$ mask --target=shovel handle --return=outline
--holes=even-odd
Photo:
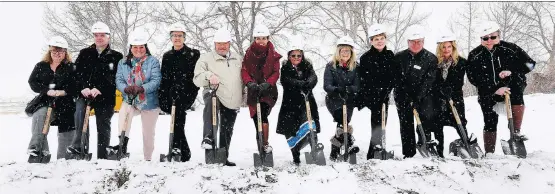
[[[505,104],[507,113],[507,117],[508,119],[512,119],[512,111],[511,107],[510,94],[507,92],[506,91],[504,95],[505,97]]]
[[[90,105],[87,105],[86,107],[85,116],[83,124],[82,132],[85,133],[87,132],[88,128],[90,113],[90,109],[91,109]]]
[[[257,102],[256,106],[257,112],[257,130],[258,132],[262,132],[262,128],[261,124],[262,126],[261,117],[261,107],[260,102]]]
[[[343,127],[344,133],[347,133],[348,132],[347,125],[347,109],[346,104],[343,104],[342,106],[342,110],[343,116],[342,114],[343,120]]]
[[[417,125],[421,125],[422,124],[420,119],[419,116],[418,111],[417,113],[416,109],[413,108],[413,113],[417,123]]]
[[[382,109],[381,113],[382,113],[381,115],[382,119],[381,117],[382,121],[382,130],[385,130],[386,126],[385,121],[386,120],[385,116],[386,118],[385,113],[386,109],[386,105],[384,102],[382,105]]]
[[[174,133],[174,129],[175,117],[175,112],[176,110],[175,101],[173,105],[172,104],[171,112],[171,116],[170,129],[170,133]]]
[[[48,132],[50,125],[51,115],[52,111],[52,107],[48,107],[45,121],[43,127],[42,134],[46,135]]]
[[[454,106],[452,99],[449,99],[449,101],[450,107],[452,111],[456,121],[459,126],[462,123],[460,119],[460,117],[458,113],[458,112]]]

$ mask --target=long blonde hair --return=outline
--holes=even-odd
[[[355,69],[356,65],[356,54],[353,47],[349,46],[341,45],[342,46],[337,46],[336,51],[333,57],[333,63],[331,64],[333,67],[334,68],[339,65],[340,65],[341,61],[341,57],[340,53],[341,49],[345,48],[349,48],[351,51],[351,56],[349,60],[347,62],[349,71],[353,71]]]
[[[436,51],[436,55],[438,59],[438,64],[440,64],[444,61],[447,60],[443,55],[443,48],[446,42],[442,42],[438,44]],[[455,41],[449,41],[452,45],[452,52],[451,56],[454,62],[453,66],[455,66],[458,62],[459,55],[458,51],[458,47]]]
[[[53,47],[51,46],[45,54],[42,59],[42,61],[49,63],[49,64],[53,62],[51,55],[52,49],[57,48],[59,47]],[[68,51],[69,50],[65,49],[65,55],[64,60],[60,63],[68,63],[72,61]]]

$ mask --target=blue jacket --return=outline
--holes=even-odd
[[[158,91],[161,80],[161,76],[160,65],[159,61],[153,56],[148,56],[142,66],[142,70],[145,76],[144,84],[140,85],[144,88],[146,96],[146,104],[142,107],[136,107],[140,110],[150,110],[155,109],[159,107],[158,96]],[[124,93],[124,89],[128,86],[127,81],[132,70],[132,67],[126,63],[126,58],[124,58],[119,61],[117,70],[116,79],[116,85],[117,89],[121,92],[123,97],[124,103],[128,102],[128,94]]]

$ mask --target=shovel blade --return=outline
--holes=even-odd
[[[219,148],[215,149],[206,149],[205,152],[205,160],[206,164],[225,164],[225,163],[227,159],[227,153],[225,148]]]
[[[44,155],[42,154],[38,154],[40,155],[34,156],[30,155],[28,159],[28,162],[31,163],[49,163],[51,156],[50,154]]]
[[[315,165],[325,166],[326,164],[325,156],[322,150],[317,150],[319,151],[311,152],[305,152],[305,159],[307,164],[317,164]]]
[[[129,158],[130,154],[128,153],[123,154],[120,156],[119,154],[115,153],[114,154],[110,153],[107,155],[107,159],[110,160],[115,160],[120,161],[120,160],[125,158]]]
[[[520,158],[526,158],[527,154],[527,152],[523,141],[522,140],[510,139],[508,141],[506,140],[501,140],[501,143],[502,149],[505,155],[515,155]]]
[[[253,158],[254,166],[257,167],[262,167],[260,166],[268,167],[272,167],[274,166],[273,157],[273,153],[271,152],[269,153],[263,153],[262,158],[259,153],[253,153]]]
[[[165,162],[170,160],[171,159],[167,158],[165,154],[160,154],[160,162]]]
[[[390,159],[394,158],[394,153],[393,151],[389,151],[382,149],[380,150],[375,150],[373,155],[373,159],[387,160]]]

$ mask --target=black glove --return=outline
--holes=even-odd
[[[134,93],[133,88],[135,87],[131,86],[127,86],[124,90],[124,94],[125,93],[130,95]]]
[[[346,94],[346,88],[344,87],[336,87],[334,91],[339,94]]]
[[[248,88],[253,91],[258,91],[259,89],[259,85],[253,82],[249,82],[247,85]]]
[[[262,92],[264,92],[269,91],[269,90],[271,86],[269,83],[265,82],[259,85],[261,93]]]

